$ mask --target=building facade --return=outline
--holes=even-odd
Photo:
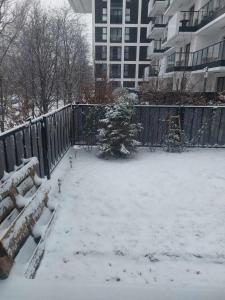
[[[225,0],[150,0],[148,6],[148,15],[150,19],[147,31],[147,37],[150,41],[148,48],[148,56],[150,64],[145,70],[145,79],[153,84],[157,84],[157,88],[162,87],[175,90],[180,89],[196,91],[200,92],[205,91],[209,92],[225,90]]]
[[[147,28],[149,23],[148,10],[148,0],[74,0],[70,0],[71,4],[75,11],[83,13],[88,12],[92,12],[93,18],[93,47],[95,71],[95,76],[97,82],[107,77],[112,83],[113,87],[121,87],[136,88],[143,83],[145,69],[149,64],[149,60],[147,56],[147,51],[149,43],[147,36]]]

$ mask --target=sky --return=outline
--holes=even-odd
[[[91,14],[79,14],[81,15],[81,19],[84,24],[85,24],[87,37],[88,41],[90,45],[90,53],[92,50],[92,18]],[[41,0],[41,2],[44,7],[55,8],[59,8],[65,6],[69,6],[69,1],[67,0]]]

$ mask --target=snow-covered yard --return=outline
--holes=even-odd
[[[141,149],[134,159],[108,161],[97,158],[94,149],[91,153],[80,148],[75,159],[73,150],[66,156],[53,175],[52,182],[55,186],[51,193],[51,201],[59,204],[56,220],[48,240],[44,257],[35,280],[64,280],[78,284],[115,284],[119,286],[133,285],[140,286],[164,285],[184,287],[203,286],[225,286],[225,151],[220,149],[211,149],[193,150],[180,154],[171,154],[160,151],[150,152],[146,149]],[[57,179],[62,178],[62,194],[57,193]],[[69,156],[73,156],[73,168],[69,169]]]

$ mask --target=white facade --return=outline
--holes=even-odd
[[[161,49],[161,53],[153,46],[153,42],[150,44],[148,52],[151,60],[150,65],[159,65],[159,76],[160,80],[164,78],[170,82],[171,88],[175,89],[184,88],[199,92],[206,91],[210,92],[225,89],[225,0],[172,0],[168,1],[156,0],[150,0],[149,5],[150,9],[148,14],[153,18],[159,19],[163,16],[170,19],[164,19],[167,23],[166,27],[162,27],[157,36],[155,34],[151,24],[149,26],[148,35],[156,40]],[[154,8],[151,3],[157,4],[157,2],[161,2],[161,10]],[[145,75],[150,81],[149,69],[146,69]],[[166,5],[162,6],[162,2],[166,2]]]

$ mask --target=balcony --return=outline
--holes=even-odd
[[[149,1],[148,10],[148,15],[149,17],[153,17],[157,15],[162,15],[165,11],[168,5],[168,0],[151,0]]]
[[[167,7],[165,13],[166,16],[171,16],[175,14],[178,10],[184,6],[182,5],[185,5],[186,0],[168,0]]]
[[[185,42],[190,42],[193,32],[199,32],[210,35],[217,30],[221,30],[221,28],[225,26],[225,1],[219,0],[216,5],[214,2],[210,1],[199,10],[197,11],[183,11],[175,13],[168,23],[168,32],[167,39],[163,42],[166,42],[168,46],[172,46],[176,42],[185,40]],[[174,0],[172,3],[176,1]]]
[[[198,14],[198,12],[193,12],[191,15],[190,12],[177,12],[169,21],[164,31],[163,38],[163,42],[164,46],[172,47],[177,42],[182,41],[186,43],[190,43],[193,34],[196,30],[196,21]]]
[[[221,15],[225,13],[224,9],[225,5],[225,4],[224,0],[210,0],[203,6],[199,9],[199,25],[202,21],[202,24],[210,22],[215,19],[219,17]],[[169,0],[168,7],[166,11],[165,10],[165,15],[169,16],[173,15],[179,10],[183,10],[187,8],[187,1],[183,0]],[[202,20],[202,16],[203,14],[204,18]]]
[[[167,57],[167,66],[166,71],[167,73],[171,72],[180,71],[191,71],[192,65],[192,53],[180,52],[176,52]]]
[[[191,71],[202,70],[207,67],[210,69],[215,68],[221,67],[225,67],[225,40],[209,46],[192,53],[178,52],[174,53],[167,58],[167,67],[166,72],[185,71]],[[224,68],[221,70],[224,71]]]
[[[202,69],[206,67],[211,68],[220,67],[224,67],[225,65],[225,40],[222,41],[217,43],[216,43],[193,53],[192,64],[192,70],[198,70]]]
[[[158,16],[154,18],[153,17],[149,24],[147,30],[147,35],[148,39],[156,39],[162,37],[164,30],[167,25],[168,21],[168,17],[160,16]]]
[[[157,65],[152,65],[150,64],[149,66],[145,68],[144,79],[147,80],[150,78],[154,77],[158,77],[159,71],[159,66]]]
[[[162,56],[163,53],[169,49],[167,48],[163,48],[162,45],[162,41],[160,40],[152,40],[149,45],[148,48],[147,55],[148,59],[152,59],[153,58]]]

